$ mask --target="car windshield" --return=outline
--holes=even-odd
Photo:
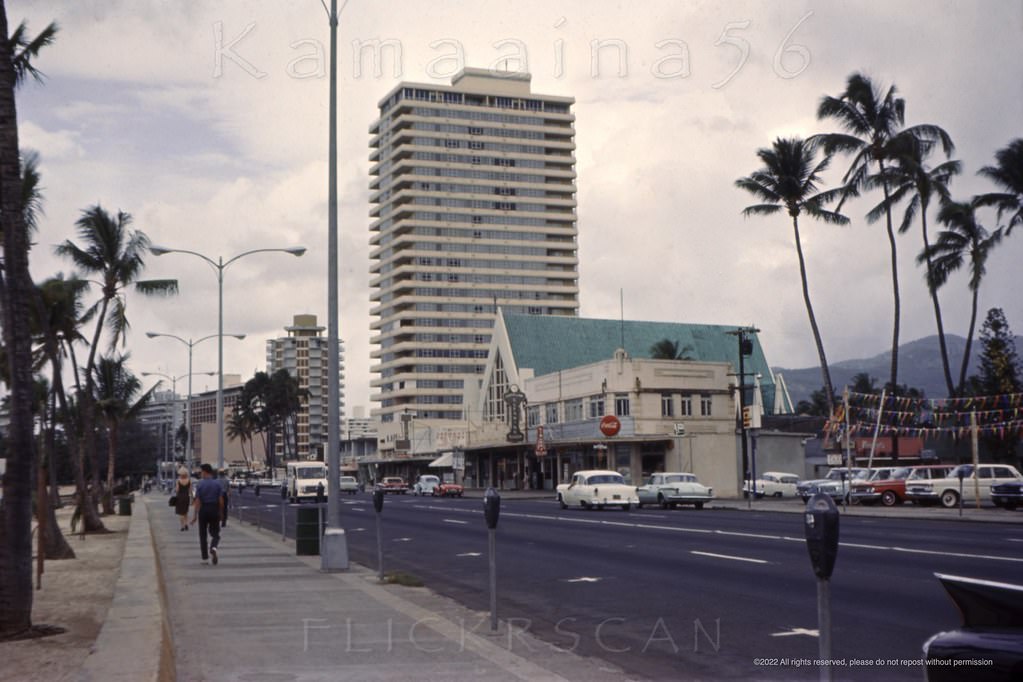
[[[903,480],[907,478],[910,474],[912,470],[908,467],[901,467],[893,470],[890,477],[891,480]]]
[[[435,476],[422,476],[419,480],[423,483],[437,483],[439,479]]]
[[[323,478],[325,473],[323,469],[319,467],[298,467],[295,474],[297,478]]]
[[[624,484],[625,482],[623,476],[616,474],[601,474],[588,477],[586,483],[590,485],[603,484]]]
[[[948,476],[948,478],[958,478],[961,471],[963,477],[970,477],[973,472],[973,465],[959,465],[952,470]]]
[[[690,482],[695,482],[697,478],[693,475],[681,474],[679,475],[673,475],[665,477],[665,482],[669,483]]]

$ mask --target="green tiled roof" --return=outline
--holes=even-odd
[[[563,316],[547,316],[503,314],[516,366],[520,369],[532,368],[536,376],[611,359],[616,349],[622,346],[632,358],[649,358],[652,345],[664,339],[676,342],[683,355],[695,361],[726,362],[738,369],[738,340],[727,332],[736,330],[737,326],[594,319]],[[745,359],[746,373],[759,373],[765,401],[765,410],[770,411],[774,397],[774,386],[771,373],[758,338],[753,334],[753,354]],[[747,383],[752,384],[752,377],[747,377]]]

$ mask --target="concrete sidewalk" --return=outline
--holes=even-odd
[[[196,528],[180,533],[173,511],[158,504],[162,497],[149,501],[150,523],[163,582],[177,675],[179,680],[566,680],[621,680],[627,678],[619,669],[596,659],[584,659],[541,642],[503,622],[497,635],[490,635],[488,614],[473,612],[426,589],[379,585],[374,572],[355,565],[348,572],[327,574],[319,571],[319,557],[295,557],[294,542],[282,542],[279,534],[255,529],[232,518],[223,532],[219,566],[201,565]]]

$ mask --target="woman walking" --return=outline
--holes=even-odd
[[[191,482],[188,470],[182,466],[178,471],[179,476],[175,485],[175,493],[176,499],[175,510],[180,520],[180,531],[188,531],[188,526],[187,516],[191,503]]]

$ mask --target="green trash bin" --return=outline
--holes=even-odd
[[[320,539],[319,534],[320,530],[319,515],[321,510],[317,507],[299,507],[297,511],[296,532],[296,555],[320,555]]]
[[[127,516],[131,516],[132,512],[132,504],[133,500],[131,496],[122,496],[118,498],[118,515]]]

